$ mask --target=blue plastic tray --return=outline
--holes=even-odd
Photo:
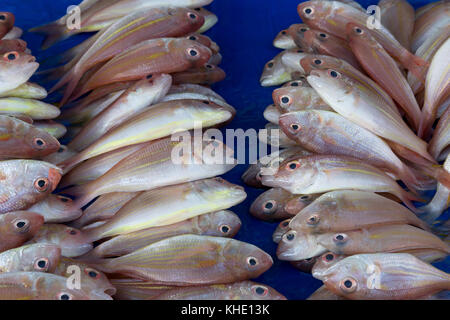
[[[215,0],[209,7],[219,18],[219,23],[207,33],[220,45],[223,59],[221,66],[227,73],[226,80],[214,86],[215,90],[237,109],[238,113],[234,121],[230,124],[228,128],[256,129],[263,128],[266,123],[262,113],[271,102],[271,95],[273,88],[262,88],[259,84],[259,78],[265,63],[281,51],[272,46],[272,42],[277,33],[291,24],[301,22],[295,8],[300,1],[294,0]],[[247,187],[248,199],[233,209],[243,221],[243,225],[236,238],[256,245],[272,255],[275,262],[273,267],[257,280],[273,287],[290,299],[304,299],[321,286],[321,282],[295,269],[289,263],[276,260],[276,244],[272,242],[272,234],[276,227],[277,223],[262,222],[249,215],[248,210],[252,201],[263,191]],[[62,16],[69,5],[77,4],[77,0],[2,0],[0,11],[12,11],[16,16],[16,25],[26,30],[32,27],[52,21]],[[59,44],[44,52],[38,50],[42,38],[38,35],[25,33],[24,38],[39,60],[68,49],[83,40],[86,36],[78,36]],[[242,185],[240,177],[248,166],[242,164],[223,177],[231,182]],[[442,269],[450,272],[450,258],[435,265]],[[410,1],[416,8],[431,2],[427,0]],[[378,1],[359,1],[365,7]]]

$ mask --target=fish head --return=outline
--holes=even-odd
[[[110,296],[115,295],[116,291],[115,287],[111,284],[109,280],[105,274],[87,265],[82,265],[82,281],[87,284],[91,287],[91,295],[98,297],[95,299],[103,299],[103,297],[109,300],[109,298],[105,295]]]
[[[321,97],[325,102],[338,101],[342,101],[347,100],[346,97],[350,96],[353,91],[353,87],[351,79],[334,69],[327,69],[321,70],[315,69],[317,70],[312,70],[310,74],[307,79],[310,85],[319,93]]]
[[[24,246],[17,249],[20,250],[20,269],[23,271],[29,271],[42,272],[53,273],[56,269],[58,264],[61,257],[61,248],[58,246],[53,244],[39,243]]]
[[[262,86],[266,87],[267,86],[273,86],[281,84],[286,82],[292,80],[291,75],[283,64],[281,60],[281,53],[273,59],[266,63],[262,74],[260,78],[260,82]]]
[[[33,278],[32,289],[36,292],[36,296],[43,300],[90,300],[88,293],[83,290],[73,289],[68,289],[68,278],[60,276],[46,273],[29,273],[29,277]]]
[[[175,8],[169,8],[169,14],[180,18],[180,21],[183,21],[185,24],[190,26],[189,30],[193,30],[195,31],[201,28],[203,25],[205,21],[205,17],[198,12],[194,10],[191,9],[178,7],[179,8],[173,7]]]
[[[288,201],[285,205],[285,211],[289,213],[289,214],[296,215],[306,207],[310,205],[315,199],[318,195],[306,194],[304,195],[300,195]]]
[[[63,255],[67,257],[75,257],[83,255],[92,250],[93,246],[86,234],[79,230],[71,227],[67,227],[62,225],[52,225],[56,227],[51,229],[49,237],[55,240],[52,242],[57,244],[61,247]]]
[[[193,41],[196,41],[207,47],[211,50],[213,54],[217,54],[220,50],[219,46],[215,42],[211,40],[211,38],[205,35],[198,33],[192,33],[188,35],[185,38]]]
[[[294,24],[289,27],[288,32],[288,33],[292,38],[299,49],[303,49],[305,50],[311,48],[305,40],[305,34],[310,28],[305,24]]]
[[[379,48],[380,46],[370,33],[370,31],[363,26],[359,24],[351,22],[347,23],[345,28],[347,37],[350,43],[362,43],[366,46],[370,46],[374,47]]]
[[[310,87],[309,83],[307,81],[305,76],[301,76],[296,79],[297,80],[290,81],[284,84],[282,87]]]
[[[217,177],[215,178],[207,179],[202,181],[203,183],[200,187],[205,191],[209,201],[213,202],[230,201],[234,203],[236,201],[242,201],[246,198],[246,194],[243,187],[238,185],[233,184],[221,178]]]
[[[300,63],[301,59],[304,57],[309,55],[309,53],[306,53],[305,50],[301,49],[290,49],[292,50],[287,50],[283,52],[280,54],[281,60],[282,65],[289,71],[292,71],[291,77],[295,78],[296,79],[301,77],[304,73],[304,71]]]
[[[176,48],[175,50],[180,53],[184,60],[185,60],[189,63],[191,68],[198,68],[204,66],[208,62],[212,55],[212,51],[207,47],[200,43],[199,42],[187,39],[175,39],[173,44]]]
[[[44,223],[44,218],[40,215],[36,213],[27,211],[17,211],[13,212],[7,213],[1,216],[0,225],[1,234],[8,235],[8,237],[11,237],[23,239],[25,241],[33,237],[38,231]]]
[[[321,280],[323,280],[325,274],[328,269],[329,268],[345,258],[347,256],[343,255],[339,255],[330,251],[323,254],[319,257],[318,258],[311,271],[314,278]]]
[[[208,10],[203,7],[199,7],[199,8],[192,9],[203,17],[204,19],[204,24],[196,31],[199,33],[203,33],[205,32],[214,26],[218,21],[218,17],[212,12]]]
[[[308,25],[315,25],[319,21],[330,15],[333,8],[331,4],[326,1],[307,1],[299,4],[297,8],[298,13],[303,22],[304,22]]]
[[[351,245],[353,240],[351,236],[348,233],[344,232],[341,232],[337,233],[326,233],[318,235],[318,240],[320,244],[336,253],[342,253],[345,248],[350,246]]]
[[[316,261],[318,257],[313,257],[303,260],[295,261],[291,261],[291,265],[303,272],[308,273],[310,273],[312,268],[316,262]]]
[[[310,74],[312,70],[317,70],[335,69],[340,70],[342,64],[342,60],[334,57],[323,55],[311,55],[303,58],[300,62],[305,71],[306,74]]]
[[[0,25],[3,25],[9,28],[12,28],[14,25],[15,21],[15,17],[13,13],[9,12],[0,12]]]
[[[282,113],[287,112],[292,105],[297,103],[297,100],[295,98],[297,89],[302,90],[301,87],[295,87],[295,85],[293,86],[288,86],[279,88],[273,91],[272,96],[275,105],[279,107],[281,109]],[[292,82],[290,83],[294,83],[296,82]]]
[[[231,273],[238,275],[239,278],[245,277],[245,279],[251,279],[256,278],[268,270],[273,264],[273,260],[271,256],[259,248],[251,244],[235,240],[233,240],[224,248],[223,255],[226,260],[227,266]]]
[[[254,216],[261,219],[266,220],[270,220],[277,219],[278,216],[284,212],[284,208],[285,204],[292,196],[290,193],[280,188],[274,188],[265,192],[255,199],[250,208],[250,213]]]
[[[298,230],[291,229],[282,236],[281,240],[278,245],[277,252],[277,257],[281,260],[290,261],[294,261],[303,260],[317,256],[321,254],[325,249],[316,241],[316,237],[313,235],[306,234]]]
[[[327,33],[322,31],[316,30],[309,30],[305,33],[304,38],[305,36],[305,41],[308,45],[313,47],[315,46],[319,46],[330,41],[331,36]]]
[[[242,284],[239,291],[240,293],[245,292],[244,296],[237,297],[242,300],[286,300],[286,298],[274,289],[266,285],[261,284],[248,281]]]
[[[0,40],[0,48],[3,48],[0,52],[3,56],[6,52],[13,51],[24,52],[27,48],[27,42],[21,39],[10,39],[8,40]]]
[[[32,189],[34,193],[41,196],[49,194],[55,190],[62,176],[62,172],[61,169],[49,163],[41,161],[29,161],[25,163],[26,167],[26,179],[24,179],[27,185],[26,187]]]
[[[239,217],[235,213],[225,210],[223,210],[200,216],[198,222],[200,226],[206,232],[202,234],[211,236],[234,237],[237,233],[241,227],[242,223]]]
[[[78,206],[74,204],[74,201],[70,198],[61,195],[51,194],[45,199],[48,201],[48,210],[52,212],[55,218],[70,221],[74,220],[81,216],[82,210]]]
[[[312,110],[310,111],[301,111],[286,113],[279,117],[279,123],[280,127],[286,135],[290,138],[294,140],[300,139],[308,136],[308,134],[311,134],[314,129],[319,127],[322,120],[319,114]]]
[[[77,153],[73,151],[68,148],[68,147],[64,145],[60,145],[56,152],[47,156],[41,159],[44,161],[53,164],[57,165],[56,164],[68,159],[76,154]]]
[[[273,242],[278,243],[280,242],[283,235],[290,230],[289,225],[291,219],[288,219],[281,221],[278,225],[273,234],[272,237]]]
[[[292,38],[289,34],[287,29],[283,29],[285,30],[282,30],[278,33],[273,42],[273,45],[278,48],[283,49],[285,49],[291,46],[292,42]]]
[[[39,67],[39,65],[36,61],[35,57],[31,55],[24,52],[12,51],[3,54],[0,60],[0,79],[4,79],[10,81],[18,86],[23,83],[27,81],[35,72]]]
[[[27,146],[36,156],[40,158],[46,156],[55,152],[60,148],[60,144],[58,140],[50,134],[48,132],[34,128],[30,129],[25,136],[25,141]]]
[[[223,123],[228,121],[234,118],[236,111],[233,107],[227,104],[219,105],[209,100],[189,100],[189,104],[194,107],[197,112],[193,113],[193,117],[199,116],[198,117],[200,123],[204,118],[203,123],[202,123],[204,127],[208,127]]]

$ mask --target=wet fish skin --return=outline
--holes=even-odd
[[[60,148],[54,153],[42,158],[43,161],[56,165],[56,164],[64,161],[68,159],[76,154],[77,153],[67,148],[67,146],[61,145],[60,144]]]
[[[440,156],[450,143],[450,108],[448,108],[444,113],[439,120],[433,133],[432,139],[429,142],[428,150],[431,155],[437,160],[439,160]]]
[[[266,175],[262,177],[262,183],[267,186],[272,187],[281,187],[295,194],[308,194],[321,193],[334,190],[351,189],[364,191],[381,192],[387,192],[393,194],[404,202],[409,208],[415,212],[421,211],[411,203],[411,200],[417,200],[417,198],[403,189],[390,177],[378,169],[368,164],[361,163],[361,161],[354,158],[341,156],[316,155],[301,157],[293,157],[282,162],[277,173],[273,175]]]
[[[23,52],[27,49],[27,43],[24,41],[20,39],[11,39],[9,40],[0,40],[0,54],[4,54],[8,52],[14,51]]]
[[[388,299],[392,300],[405,299],[413,299],[418,298],[444,290],[448,290],[450,286],[450,282],[449,275],[420,260],[409,254],[389,253],[382,253],[378,254],[361,254],[345,258],[330,268],[324,275],[324,283],[328,289],[337,294],[349,299]]]
[[[19,39],[23,34],[23,30],[20,28],[16,26],[14,26],[2,39],[2,40],[15,39]]]
[[[282,220],[292,217],[292,214],[288,213],[284,208],[288,201],[296,196],[281,188],[273,188],[263,193],[256,198],[250,207],[249,212],[255,217],[259,219],[267,221]]]
[[[106,272],[114,272],[144,280],[152,281],[156,284],[173,285],[182,286],[231,283],[258,277],[272,266],[273,261],[269,254],[250,244],[227,238],[192,235],[180,235],[160,241],[121,257],[97,262],[97,267]],[[135,258],[144,259],[139,263],[132,262]],[[155,255],[164,260],[154,260]]]
[[[273,91],[272,95],[274,103],[277,107],[280,112],[283,113],[299,111],[306,110],[326,110],[331,111],[333,110],[330,106],[326,104],[313,88],[292,86],[285,86],[277,89]]]
[[[421,111],[413,92],[403,74],[397,66],[395,61],[371,35],[369,30],[358,24],[350,23],[346,27],[346,33],[349,40],[349,44],[359,62],[367,73],[396,101],[406,114],[407,118],[412,122],[413,127],[417,130],[421,119]]]
[[[45,120],[41,121],[37,121],[33,123],[34,127],[48,133],[55,138],[58,139],[62,138],[67,132],[67,128],[63,125],[52,120]]]
[[[224,174],[236,166],[233,150],[217,140],[203,140],[201,145],[194,140],[197,138],[189,136],[186,140],[184,136],[181,141],[174,141],[171,137],[154,141],[144,146],[121,160],[102,176],[88,183],[65,191],[67,193],[75,196],[77,206],[82,207],[97,196],[112,192],[129,192],[146,191],[162,187],[211,177]],[[177,160],[173,156],[176,150],[184,152],[182,159]]]
[[[336,294],[327,289],[325,285],[323,285],[309,296],[307,299],[308,300],[348,300],[343,297]]]
[[[294,41],[292,36],[289,33],[289,28],[287,29],[281,30],[277,35],[273,41],[273,46],[280,49],[294,49],[297,47]]]
[[[61,224],[44,224],[28,243],[48,243],[60,246],[62,255],[66,257],[75,257],[80,256],[92,250],[93,245],[81,231]]]
[[[174,84],[194,84],[211,85],[215,83],[219,82],[225,79],[226,75],[225,71],[219,67],[208,62],[204,66],[198,67],[200,68],[189,69],[185,71],[176,73],[173,74]]]
[[[282,236],[281,240],[278,244],[277,251],[277,255],[278,259],[285,261],[295,261],[304,260],[318,256],[327,251],[327,249],[319,243],[316,235],[305,233],[299,230],[295,230],[291,229]]]
[[[413,213],[399,203],[371,192],[348,190],[341,191],[332,191],[322,195],[298,213],[291,221],[289,226],[293,229],[311,233],[343,232],[377,226],[399,224],[409,224],[423,229],[428,230],[428,226]]]
[[[61,250],[58,246],[50,244],[32,244],[19,247],[5,251],[0,254],[0,273],[13,272],[43,272],[54,273],[61,257]]]
[[[286,300],[286,298],[274,289],[268,286],[249,281],[244,281],[231,284],[219,285],[203,286],[178,288],[174,288],[163,293],[151,299],[160,300]]]
[[[193,9],[202,16],[203,16],[204,20],[204,24],[197,30],[197,33],[204,33],[213,27],[218,21],[219,20],[217,16],[212,12],[202,7],[197,7]],[[211,2],[210,0],[209,3]]]
[[[28,210],[39,214],[43,216],[46,223],[62,223],[71,221],[80,217],[82,213],[82,210],[75,206],[73,200],[69,198],[60,195],[50,194],[46,198],[30,207]]]
[[[122,256],[133,252],[158,241],[183,234],[192,234],[232,238],[239,230],[241,226],[241,221],[237,215],[232,212],[226,210],[209,213],[186,220],[170,225],[146,229],[122,235],[119,235],[101,244],[88,254],[89,259],[96,258],[104,258]]]
[[[60,145],[57,139],[52,136],[48,133],[35,126],[13,117],[0,115],[0,160],[13,159],[26,159],[41,158],[53,153],[59,149]]]
[[[289,148],[294,147],[297,145],[295,141],[291,140],[280,128],[279,125],[271,123],[267,123],[265,127],[265,131],[260,131],[258,134],[258,139],[262,142],[273,147],[282,148]]]
[[[38,100],[32,99],[28,99],[16,98],[13,97],[9,98],[0,98],[0,114],[17,115],[26,115],[30,117],[34,120],[42,120],[53,119],[59,116],[60,110],[54,106]]]
[[[61,170],[57,167],[51,164],[45,162],[34,160],[6,160],[0,162],[0,189],[1,190],[0,197],[1,201],[0,206],[0,213],[3,213],[25,209],[42,200],[56,188],[61,176]]]
[[[169,75],[164,75],[150,76],[150,79],[145,78],[137,82],[129,88],[110,105],[102,111],[87,123],[80,132],[67,146],[73,150],[81,151],[86,148],[108,132],[140,112],[159,102],[167,93],[172,83],[172,77]]]
[[[15,212],[10,212],[0,215],[0,232],[2,241],[0,243],[0,252],[1,252],[18,247],[34,236],[34,235],[40,228],[44,224],[44,220],[42,216],[36,213],[28,211],[17,211]]]
[[[303,74],[303,70],[299,63],[294,70],[292,65],[287,65],[282,62],[283,56],[292,53],[297,53],[297,49],[292,50],[286,50],[280,53],[271,60],[267,62],[260,78],[260,83],[262,87],[282,85],[282,84],[298,78]]]
[[[124,234],[149,228],[169,225],[210,212],[222,210],[229,208],[241,202],[247,197],[242,187],[230,183],[220,178],[211,178],[157,189],[144,192],[125,205],[110,219],[104,224],[98,227],[86,230],[87,237],[93,241],[107,237],[120,234]],[[174,199],[179,200],[174,203]]]
[[[263,113],[264,118],[271,123],[276,124],[278,124],[278,120],[280,115],[281,115],[280,111],[278,110],[274,104],[272,104],[268,106]]]
[[[67,278],[48,273],[36,272],[11,272],[0,274],[0,300],[90,300],[89,293],[83,290],[73,290],[67,288]]]
[[[13,27],[15,22],[15,17],[13,13],[9,12],[0,12],[0,39],[4,37]]]
[[[113,285],[117,290],[114,296],[114,300],[141,300],[150,299],[156,297],[164,292],[174,288],[173,286],[161,285],[155,284],[150,281],[145,281],[133,279],[112,279],[111,281]]]
[[[7,91],[0,93],[0,97],[13,97],[27,99],[43,100],[47,97],[47,93],[46,89],[35,83],[27,82],[25,82],[19,86],[9,91]]]
[[[415,14],[414,8],[405,0],[381,0],[377,3],[380,8],[380,21],[382,25],[388,29],[404,48],[410,50],[412,35],[414,30]]]
[[[39,67],[39,63],[35,62],[36,59],[31,55],[21,52],[14,51],[5,53],[0,61],[0,93],[6,92],[14,89],[27,82]]]
[[[84,210],[81,217],[71,222],[70,226],[80,229],[88,224],[93,223],[99,221],[103,221],[108,219],[114,216],[120,209],[123,205],[141,193],[139,192],[121,192],[115,193],[113,192],[100,196],[94,203]]]
[[[125,146],[146,142],[161,138],[177,132],[198,128],[200,126],[203,128],[213,126],[227,121],[234,117],[235,110],[228,107],[223,107],[207,101],[183,100],[179,100],[160,103],[146,110],[112,130],[107,134],[76,156],[60,164],[66,172],[82,161]]]
[[[342,255],[336,254],[330,251],[323,254],[317,258],[316,262],[311,271],[312,276],[315,278],[323,281],[324,280],[324,276],[329,268],[347,257],[346,255]]]
[[[272,236],[272,238],[273,242],[278,243],[280,242],[282,237],[286,232],[290,230],[289,225],[289,221],[290,223],[291,219],[286,219],[279,223]]]
[[[402,252],[406,250],[423,249],[434,249],[448,254],[450,251],[450,247],[436,236],[429,232],[409,225],[404,224],[402,225],[390,225],[375,227],[368,227],[360,230],[323,234],[317,236],[317,241],[329,250],[335,253],[349,255],[361,253],[394,252]]]

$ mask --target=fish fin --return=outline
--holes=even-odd
[[[408,51],[408,56],[406,66],[409,71],[422,83],[425,83],[425,80],[429,65],[429,63],[421,58],[409,52]]]
[[[450,188],[450,173],[445,170],[441,165],[436,164],[433,164],[429,165],[425,165],[427,166],[421,165],[419,166],[420,170],[426,174],[427,175],[433,178],[439,182],[447,188]]]
[[[415,207],[412,201],[422,202],[424,204],[425,200],[417,196],[416,196],[409,192],[401,188],[399,188],[399,196],[403,203],[412,211],[417,214],[419,214],[423,213],[423,209]]]
[[[47,49],[57,43],[70,37],[79,32],[76,30],[67,30],[66,25],[62,25],[56,22],[53,22],[48,24],[33,28],[29,30],[30,32],[37,33],[45,35],[45,38],[41,46],[42,51],[43,50]]]
[[[63,174],[66,174],[73,168],[78,164],[85,160],[83,155],[81,151],[80,153],[76,154],[70,158],[61,162],[56,165],[63,170]]]
[[[424,111],[428,109],[424,106],[422,110],[422,115],[418,131],[418,136],[423,139],[426,139],[431,136],[432,130],[433,120],[434,122],[433,116],[426,112]]]
[[[418,190],[422,190],[421,185],[421,183],[414,173],[408,166],[405,165],[404,164],[399,172],[399,176],[400,178],[407,187],[414,195],[419,196]]]
[[[84,207],[87,204],[98,195],[95,194],[96,186],[95,188],[95,183],[91,182],[91,183],[71,187],[63,191],[63,193],[71,196],[75,198],[73,202],[73,206],[80,208]],[[91,191],[94,190],[94,192]]]

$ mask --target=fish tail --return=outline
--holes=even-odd
[[[412,211],[417,214],[423,213],[423,209],[415,207],[412,201],[422,202],[426,202],[423,199],[399,187],[398,194],[399,197],[406,206]]]
[[[57,22],[53,22],[48,24],[33,28],[29,30],[30,32],[37,33],[45,35],[45,38],[41,46],[42,51],[43,50],[47,49],[57,43],[70,37],[80,32],[76,29],[72,30],[67,29],[66,25],[62,25]]]
[[[85,206],[87,204],[93,199],[97,196],[97,189],[98,189],[94,181],[92,182],[87,184],[75,186],[69,188],[63,191],[63,193],[75,197],[75,199],[73,203],[75,207],[81,208]]]
[[[422,190],[421,183],[414,173],[407,165],[403,165],[399,171],[399,176],[400,178],[405,184],[412,193],[417,196],[419,195],[418,190]]]
[[[432,127],[433,123],[433,119],[432,115],[428,112],[425,111],[429,108],[425,104],[422,110],[422,115],[421,120],[419,125],[418,136],[423,139],[427,139],[431,134]]]
[[[57,166],[63,170],[63,174],[67,174],[70,170],[78,164],[85,160],[82,152],[79,153],[64,161],[58,164]]]
[[[422,83],[425,83],[425,80],[429,65],[429,63],[421,58],[417,56],[416,56],[408,51],[405,61],[405,65],[410,72]]]
[[[64,105],[68,102],[70,102],[76,99],[77,98],[71,97],[77,87],[78,84],[82,76],[82,74],[76,71],[73,74],[73,76],[68,83],[66,88],[64,92],[64,95],[60,103],[60,107]]]
[[[445,170],[441,165],[435,164],[431,164],[424,166],[420,166],[421,171],[425,173],[427,175],[433,178],[439,182],[447,188],[450,188],[450,173]]]
[[[66,66],[61,66],[53,68],[37,72],[36,75],[40,75],[43,80],[43,81],[48,82],[56,80],[62,78],[67,71],[65,67]]]

